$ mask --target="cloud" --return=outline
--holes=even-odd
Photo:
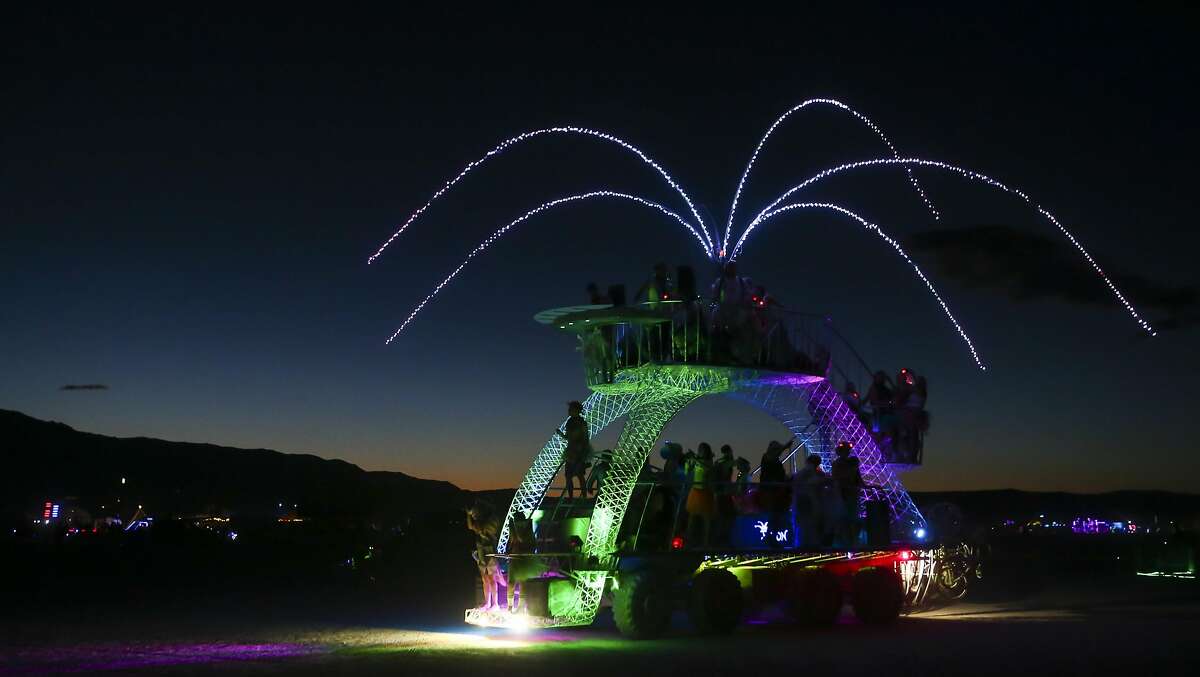
[[[940,276],[952,279],[969,287],[1000,293],[1017,302],[1051,299],[1074,305],[1117,306],[1117,301],[1091,268],[1068,243],[1001,225],[982,225],[964,228],[929,230],[910,237],[911,249],[931,257]],[[1104,266],[1107,274],[1128,299],[1140,310],[1160,316],[1150,321],[1160,330],[1180,329],[1200,323],[1200,293],[1195,286],[1172,286]]]
[[[68,384],[60,387],[59,391],[83,391],[106,390],[110,388],[105,384]]]

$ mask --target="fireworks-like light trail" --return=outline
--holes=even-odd
[[[634,195],[608,190],[598,190],[569,196],[546,202],[531,210],[496,231],[473,249],[463,261],[416,306],[405,320],[386,342],[390,344],[408,325],[425,306],[453,279],[461,272],[474,257],[482,252],[512,228],[538,214],[554,207],[578,201],[600,198],[612,198],[624,200],[654,209],[684,225],[700,240],[699,235],[683,217],[659,204]]]
[[[966,345],[976,364],[981,370],[986,370],[986,366],[978,354],[972,341],[936,288],[916,262],[910,257],[897,240],[888,235],[877,225],[867,220],[858,214],[839,205],[828,203],[792,203],[774,209],[763,215],[761,221],[766,221],[778,215],[797,209],[819,209],[835,211],[856,221],[877,235],[895,250],[913,270],[931,293]]]
[[[468,164],[455,176],[434,193],[425,204],[414,212],[367,260],[368,264],[373,263],[391,243],[395,240],[435,202],[472,171],[493,157],[516,145],[544,135],[562,134],[567,135],[579,135],[597,139],[614,144],[635,155],[658,172],[664,179],[684,200],[704,235],[705,251],[709,258],[715,258],[715,245],[691,199],[678,183],[656,162],[639,149],[621,138],[604,132],[582,127],[568,126],[541,129],[523,133],[505,140],[483,155]]]
[[[901,166],[934,218],[938,218],[938,212],[913,175],[913,167],[928,167],[952,172],[960,176],[992,186],[1022,199],[1056,227],[1092,267],[1117,300],[1148,334],[1155,335],[1153,327],[1142,317],[1076,237],[1050,212],[1021,191],[981,173],[944,162],[901,156],[890,140],[873,121],[845,104],[833,99],[809,99],[785,112],[770,125],[754,150],[735,190],[723,239],[718,226],[707,224],[682,186],[658,163],[632,144],[612,134],[584,127],[563,126],[534,130],[509,138],[467,165],[439,189],[396,230],[367,261],[372,263],[432,205],[472,171],[493,157],[518,144],[546,135],[579,135],[617,145],[654,169],[685,202],[694,222],[646,198],[610,190],[598,190],[560,198],[543,203],[502,227],[474,248],[467,256],[411,313],[386,342],[391,343],[415,317],[470,261],[508,231],[533,216],[556,206],[591,199],[606,198],[623,200],[654,209],[682,224],[700,243],[707,257],[716,262],[732,261],[739,255],[749,236],[758,225],[778,215],[797,209],[817,209],[832,210],[855,220],[879,236],[904,258],[928,289],[967,346],[977,365],[982,369],[986,368],[969,337],[931,281],[897,241],[873,223],[840,205],[818,202],[783,203],[799,191],[831,176],[856,169],[880,166]],[[848,163],[824,170],[790,189],[759,212],[746,226],[733,247],[729,247],[737,207],[751,171],[765,145],[780,125],[794,113],[814,104],[829,105],[851,114],[873,131],[891,151],[892,157]]]
[[[734,219],[740,198],[749,175],[763,148],[777,128],[789,117],[808,106],[821,104],[831,106],[844,111],[858,119],[879,137],[897,159],[901,157],[898,151],[891,141],[875,123],[860,112],[837,100],[825,98],[813,98],[805,101],[793,107],[780,116],[768,127],[751,156],[735,190],[722,243],[722,256],[730,238]],[[906,168],[908,178],[935,219],[939,219],[939,213],[916,179],[910,168]]]
[[[1018,197],[1037,211],[1060,231],[1092,267],[1114,296],[1141,328],[1152,336],[1156,336],[1156,332],[1150,324],[1140,316],[1135,307],[1126,298],[1082,244],[1052,213],[1034,201],[1022,190],[1009,186],[991,177],[978,172],[940,161],[917,158],[880,158],[870,160],[848,163],[824,170],[788,190],[759,213],[749,224],[728,256],[731,261],[735,258],[749,235],[765,216],[793,194],[819,181],[834,175],[856,169],[872,167],[901,165],[906,167],[919,166],[936,168],[951,172],[974,181],[981,182]]]

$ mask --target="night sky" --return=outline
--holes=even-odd
[[[115,14],[91,5],[50,14],[5,16],[0,77],[0,406],[94,432],[306,452],[478,488],[515,485],[572,400],[587,396],[573,340],[531,321],[539,309],[585,302],[584,284],[625,282],[632,294],[657,260],[712,272],[690,234],[646,210],[603,201],[560,208],[524,223],[477,260],[390,346],[383,343],[420,300],[487,234],[545,200],[598,187],[639,193],[684,213],[683,202],[631,156],[595,141],[562,138],[532,142],[490,162],[434,207],[371,267],[365,260],[446,179],[503,138],[545,125],[574,124],[607,130],[636,144],[661,163],[722,226],[738,177],[761,134],[779,113],[809,97],[835,97],[873,117],[904,153],[962,164],[1022,188],[1063,220],[1106,268],[1130,282],[1130,299],[1166,328],[1151,340],[1107,297],[1101,281],[1076,261],[1035,278],[1089,291],[1024,293],[943,272],[945,251],[915,248],[990,366],[981,373],[921,282],[883,243],[845,219],[813,212],[784,218],[758,231],[738,262],[788,307],[830,314],[873,367],[927,373],[933,422],[924,467],[905,478],[912,489],[1197,490],[1200,460],[1194,436],[1200,393],[1195,316],[1196,253],[1196,17],[1159,9],[1131,16],[1078,7],[1011,7],[1006,14],[961,15],[856,6],[847,14],[643,15],[569,9],[541,16],[477,12],[374,15],[331,6],[328,14]],[[811,198],[841,202],[913,243],[932,230],[994,227],[1063,242],[1052,226],[1011,196],[926,168],[915,173],[944,216],[934,223],[898,168],[848,174],[815,187]],[[887,155],[875,138],[845,113],[816,108],[793,117],[768,147],[738,210],[743,221],[783,190],[829,165]],[[699,402],[672,423],[667,435],[690,446],[707,439],[755,460],[783,427],[743,404],[719,398]],[[1026,263],[1019,249],[1001,256],[1018,268]],[[68,384],[103,384],[107,389],[60,389]]]

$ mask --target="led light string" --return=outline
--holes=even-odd
[[[986,366],[978,354],[972,340],[958,321],[949,307],[936,288],[916,262],[911,258],[898,241],[887,234],[878,226],[852,211],[836,204],[826,203],[792,203],[775,209],[763,215],[760,222],[795,209],[821,209],[835,211],[855,220],[869,230],[875,233],[895,250],[913,270],[918,277],[925,285],[966,345],[977,366],[982,370],[986,370]]]
[[[749,224],[728,256],[729,260],[735,259],[749,235],[764,217],[790,196],[800,190],[830,176],[855,169],[879,166],[901,165],[906,166],[927,166],[949,171],[966,178],[986,184],[1018,197],[1031,206],[1056,227],[1080,253],[1096,272],[1115,297],[1142,329],[1152,336],[1156,336],[1156,331],[1136,310],[1077,238],[1050,212],[1030,198],[1025,192],[1007,185],[987,175],[944,162],[917,158],[904,158],[894,159],[880,158],[870,160],[848,163],[824,170],[787,191],[760,212]]]
[[[545,135],[555,134],[582,135],[615,144],[632,153],[659,173],[671,188],[678,192],[685,202],[700,228],[704,233],[704,247],[709,258],[714,258],[714,244],[702,218],[695,207],[691,199],[679,184],[656,162],[639,149],[628,142],[612,134],[583,127],[562,126],[535,130],[523,133],[505,140],[483,155],[468,164],[454,177],[448,181],[430,197],[428,201],[411,215],[367,260],[368,264],[373,263],[393,241],[397,238],[435,202],[473,170],[509,148],[526,141]]]
[[[785,112],[771,124],[757,145],[740,179],[734,194],[721,250],[719,254],[724,257],[740,197],[752,168],[764,146],[777,128],[790,116],[808,106],[818,104],[833,106],[852,115],[864,124],[879,137],[892,153],[893,157],[897,159],[901,157],[898,151],[891,141],[875,123],[863,114],[838,100],[826,98],[817,98],[804,101]],[[910,182],[916,190],[935,219],[939,219],[939,213],[914,176],[909,166],[905,168]]]
[[[481,253],[512,228],[540,213],[557,206],[583,200],[599,198],[614,198],[624,200],[654,209],[682,224],[704,245],[703,239],[687,220],[659,204],[638,196],[607,190],[597,190],[591,192],[563,197],[542,204],[510,222],[493,233],[474,248],[462,262],[427,296],[414,309],[400,326],[384,344],[390,344],[412,321],[421,310],[455,277],[459,274],[475,256]]]

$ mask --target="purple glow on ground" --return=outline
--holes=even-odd
[[[132,644],[109,644],[22,650],[9,657],[4,667],[0,667],[0,674],[9,675],[103,671],[236,661],[274,660],[316,655],[328,652],[327,647],[290,643],[272,643],[250,644],[216,642],[212,643]]]

